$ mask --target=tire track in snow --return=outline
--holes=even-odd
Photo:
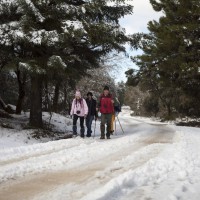
[[[0,196],[4,198],[1,200],[26,199],[33,199],[34,195],[37,200],[37,195],[46,192],[50,192],[55,190],[55,189],[64,185],[74,185],[74,189],[69,194],[71,199],[80,199],[87,191],[88,186],[91,190],[93,181],[98,181],[100,186],[104,184],[114,177],[115,177],[127,170],[122,168],[121,167],[117,168],[113,165],[117,162],[128,156],[132,155],[136,152],[140,152],[141,149],[159,142],[160,148],[155,151],[155,148],[147,155],[151,155],[143,158],[144,159],[137,163],[130,164],[131,169],[134,169],[144,164],[153,157],[157,156],[162,149],[169,143],[172,143],[173,139],[173,131],[169,128],[159,126],[161,127],[156,127],[156,131],[148,136],[144,138],[135,145],[129,144],[129,146],[123,148],[123,152],[120,148],[120,151],[114,153],[110,152],[109,156],[104,157],[100,160],[98,162],[92,163],[85,167],[81,166],[72,170],[61,171],[43,174],[33,175],[28,178],[26,178],[16,181],[10,181],[4,185],[0,189]],[[77,188],[79,188],[79,192],[77,193]],[[109,176],[109,170],[111,171]]]
[[[30,154],[22,156],[16,158],[12,158],[7,160],[0,161],[0,165],[2,166],[4,165],[8,165],[14,163],[19,162],[32,158],[40,157],[43,156],[55,153],[57,153],[64,150],[70,149],[77,146],[77,144],[74,144],[74,145],[63,147],[61,147],[57,149],[53,149],[43,152],[45,153],[37,152]]]

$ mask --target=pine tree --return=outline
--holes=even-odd
[[[196,102],[195,109],[199,110],[199,106],[200,100],[199,92],[200,86],[200,76],[199,72],[200,64],[200,42],[199,38],[200,32],[199,24],[200,12],[200,1],[196,0],[186,1],[188,0],[159,0],[161,1],[151,0],[151,3],[155,11],[161,11],[165,14],[158,21],[152,21],[148,23],[149,34],[144,34],[141,40],[142,45],[143,55],[137,57],[132,60],[140,67],[139,72],[135,73],[129,74],[129,81],[139,79],[142,86],[159,97],[168,110],[168,115],[171,115],[172,107],[176,107],[178,109],[177,105],[181,105],[181,96],[190,96],[191,100]]]
[[[125,15],[132,13],[132,6],[126,5],[124,0],[107,1],[99,0],[86,1],[80,0],[60,0],[56,1],[52,0],[13,0],[9,1],[3,0],[0,4],[0,47],[4,54],[8,48],[12,59],[6,59],[7,65],[11,65],[27,71],[31,77],[31,92],[30,125],[38,127],[42,127],[42,95],[43,79],[50,74],[64,74],[78,78],[85,74],[87,69],[91,69],[99,66],[99,58],[113,50],[121,51],[125,51],[124,44],[131,39],[125,35],[125,31],[119,26],[119,19]]]

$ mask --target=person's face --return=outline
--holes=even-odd
[[[88,95],[88,97],[91,101],[92,96],[90,95]]]
[[[104,94],[106,97],[109,93],[109,91],[108,90],[104,90]]]

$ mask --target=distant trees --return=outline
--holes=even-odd
[[[84,77],[78,82],[76,86],[80,91],[84,91],[86,92],[90,91],[95,92],[95,95],[99,96],[101,92],[102,94],[103,88],[106,85],[108,85],[112,91],[113,92],[115,92],[115,84],[114,79],[110,76],[105,67],[100,67],[102,68],[90,70],[86,73],[88,73],[88,75]]]
[[[149,92],[151,97],[148,101],[152,102],[155,97],[159,99],[160,105],[166,109],[168,117],[172,117],[174,112],[185,115],[200,116],[200,109],[199,105],[200,101],[200,42],[199,38],[200,32],[199,24],[200,12],[200,1],[194,0],[190,1],[184,0],[174,0],[170,1],[162,0],[158,1],[154,0],[150,0],[151,3],[155,11],[162,11],[164,15],[158,21],[150,21],[148,25],[149,34],[141,34],[140,48],[143,50],[143,54],[132,59],[139,67],[139,71],[129,70],[127,73],[128,81],[127,83],[131,85],[139,85],[141,89]]]
[[[149,96],[145,98],[143,104],[144,110],[151,115],[154,115],[152,116],[156,117],[159,111],[159,99],[157,97],[153,96]]]
[[[148,95],[148,93],[146,93],[142,92],[138,86],[134,87],[133,86],[129,86],[125,85],[124,92],[124,104],[130,106],[131,110],[133,110],[133,114],[139,116],[146,116],[147,114],[146,110],[145,109],[143,104],[145,99]]]

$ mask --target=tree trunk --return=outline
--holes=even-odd
[[[50,108],[49,101],[49,93],[48,86],[48,82],[46,79],[44,84],[45,92],[45,96],[44,107],[45,111],[49,111],[49,106]]]
[[[25,96],[25,87],[27,74],[26,76],[25,72],[22,76],[23,76],[21,81],[21,73],[20,70],[17,70],[16,72],[18,81],[19,91],[18,89],[19,94],[16,108],[16,114],[21,114],[22,108],[24,102]]]
[[[171,105],[169,103],[167,106],[168,117],[171,117]]]
[[[56,84],[55,89],[53,103],[53,110],[54,112],[58,112],[58,103],[59,97],[60,87],[60,83],[59,80]]]
[[[1,97],[0,95],[0,104],[4,111],[5,110],[6,111],[7,106]]]
[[[6,105],[2,98],[1,97],[0,95],[0,104],[4,111],[5,111],[10,114],[14,114],[15,112],[11,106],[10,105]]]
[[[37,128],[42,128],[43,125],[42,120],[42,77],[39,75],[32,75],[31,78],[31,92],[30,97],[31,101],[30,110],[30,125]]]
[[[64,84],[64,98],[63,105],[64,111],[67,107],[67,91],[66,84]]]
[[[71,106],[71,101],[69,99],[67,100],[69,111],[68,109],[68,113],[70,116]]]

